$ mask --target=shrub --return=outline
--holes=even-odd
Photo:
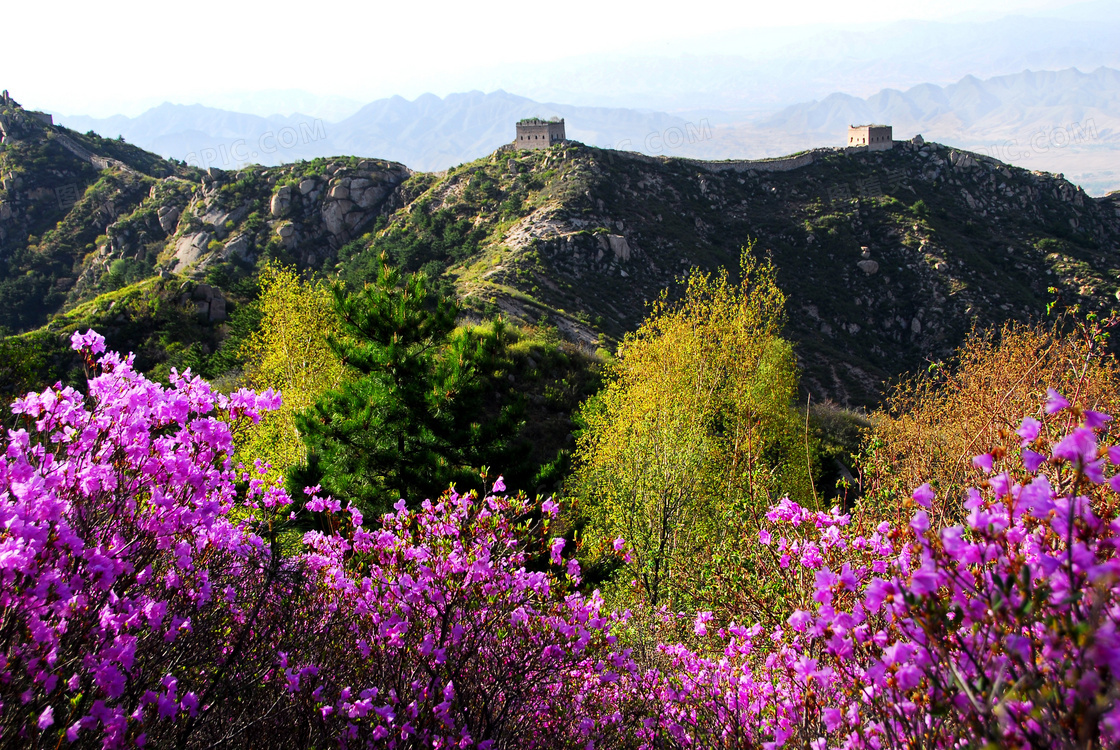
[[[931,512],[936,524],[951,523],[963,519],[962,492],[977,476],[970,457],[998,443],[1002,437],[1013,432],[1023,415],[1040,416],[1043,402],[1036,396],[1050,386],[1068,394],[1083,407],[1109,412],[1120,410],[1120,369],[1087,329],[1076,335],[1060,335],[1058,330],[1036,325],[1008,324],[997,332],[973,332],[953,361],[900,384],[892,393],[885,410],[874,415],[874,425],[861,463],[865,490],[883,518],[901,518],[890,499],[926,481],[938,489],[940,499]]]
[[[527,570],[528,545],[544,542],[555,505],[544,505],[542,520],[529,524],[530,503],[524,498],[451,494],[412,513],[401,505],[374,530],[363,528],[361,515],[311,491],[305,512],[323,516],[327,532],[305,535],[306,553],[283,557],[276,541],[294,507],[283,490],[251,478],[232,467],[228,459],[239,424],[279,405],[277,396],[243,391],[223,397],[198,378],[174,373],[167,389],[134,372],[130,358],[104,353],[103,339],[91,332],[71,339],[95,371],[86,396],[71,388],[52,388],[17,400],[12,408],[27,427],[8,433],[0,463],[0,649],[0,744],[7,746],[102,746],[209,747],[219,744],[282,747],[377,744],[388,747],[534,747],[583,746],[582,718],[599,724],[596,684],[612,670],[610,624],[598,598],[567,593],[580,576],[578,564],[560,558],[560,544],[551,545],[552,570]]]
[[[811,512],[786,499],[771,509],[760,542],[775,557],[774,573],[801,583],[802,596],[783,628],[729,626],[716,632],[709,612],[695,620],[695,633],[722,646],[722,652],[711,656],[681,646],[663,647],[676,671],[664,674],[654,690],[671,718],[662,718],[662,727],[682,744],[731,748],[777,746],[868,748],[891,747],[1115,747],[1120,741],[1120,520],[1120,474],[1105,480],[1106,464],[1120,464],[1120,448],[1098,445],[1110,416],[1072,407],[1053,391],[1041,419],[1025,418],[1007,444],[972,459],[987,477],[964,494],[965,522],[937,530],[930,519],[935,493],[924,483],[906,504],[910,522],[895,526],[868,515]]]
[[[327,337],[338,334],[340,327],[330,290],[325,284],[301,281],[295,270],[266,262],[259,276],[259,299],[260,323],[242,344],[240,353],[244,361],[243,378],[248,386],[256,390],[273,389],[283,394],[283,403],[278,409],[263,416],[261,422],[250,429],[239,446],[238,457],[250,464],[256,458],[269,465],[269,478],[281,478],[290,468],[305,461],[306,450],[296,424],[296,413],[309,407],[326,391],[339,385],[345,376],[343,363],[330,347]]]
[[[633,654],[616,640],[628,619],[605,611],[600,597],[575,592],[583,574],[551,527],[558,505],[505,496],[449,493],[412,511],[402,503],[367,530],[361,515],[310,487],[302,513],[319,513],[325,530],[304,535],[304,552],[280,555],[276,535],[294,510],[287,494],[239,472],[227,460],[237,425],[278,404],[273,393],[218,395],[198,378],[176,373],[166,389],[135,373],[129,360],[103,350],[103,339],[91,332],[71,338],[93,372],[87,395],[60,386],[18,399],[12,409],[24,426],[7,433],[0,469],[0,745],[15,747],[212,747],[555,748],[958,747],[980,745],[1057,748],[1120,744],[1120,483],[1118,446],[1105,442],[1111,417],[1073,405],[1053,390],[1038,418],[1028,417],[1000,444],[972,459],[985,479],[964,493],[965,522],[939,529],[930,522],[936,493],[925,483],[906,502],[908,521],[894,526],[859,508],[852,515],[809,510],[786,497],[770,508],[753,559],[769,575],[786,579],[793,613],[777,627],[724,625],[706,610],[689,619],[688,644],[666,638],[652,654]],[[681,618],[662,611],[667,633]]]
[[[100,358],[87,395],[57,386],[15,401],[12,409],[24,426],[8,433],[0,466],[0,527],[6,530],[0,538],[0,702],[4,713],[0,741],[9,746],[54,745],[62,741],[117,747],[151,738],[159,747],[194,734],[214,738],[267,724],[273,716],[261,677],[273,666],[273,647],[283,642],[284,595],[294,586],[296,569],[273,554],[268,543],[251,532],[251,521],[233,522],[228,513],[235,502],[268,503],[258,490],[239,497],[235,489],[236,473],[223,459],[230,449],[230,425],[276,405],[270,394],[236,393],[228,397],[212,393],[207,384],[185,372],[164,389],[134,372],[131,358],[109,353]],[[93,367],[92,354],[105,348],[100,336],[75,334],[73,340]]]

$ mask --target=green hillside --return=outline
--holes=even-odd
[[[148,367],[191,365],[215,378],[236,365],[223,341],[254,324],[251,312],[257,268],[269,259],[360,287],[382,253],[407,270],[425,270],[445,292],[460,296],[472,321],[499,315],[532,326],[544,325],[584,351],[610,348],[645,317],[647,303],[665,291],[674,296],[689,269],[735,268],[744,245],[774,258],[781,287],[790,298],[788,328],[804,371],[803,387],[815,397],[852,405],[874,405],[885,382],[951,353],[972,327],[1040,317],[1050,302],[1104,311],[1117,305],[1120,221],[1116,197],[1094,199],[1059,176],[1029,172],[936,144],[899,143],[888,153],[823,149],[769,162],[697,162],[591,148],[572,143],[532,152],[506,150],[441,173],[414,173],[402,164],[345,156],[268,168],[250,165],[236,172],[191,170],[124,144],[47,125],[13,104],[2,110],[7,138],[0,152],[0,324],[14,334],[47,325],[57,335],[75,320],[66,315],[101,295],[128,288],[152,290],[98,318],[115,348],[136,350]]]
[[[572,145],[534,152],[501,152],[439,175],[417,175],[404,185],[405,203],[371,239],[369,249],[343,260],[342,273],[358,280],[367,258],[385,251],[407,266],[439,272],[483,315],[500,311],[519,319],[548,321],[588,347],[618,339],[642,320],[648,303],[664,289],[677,290],[688,268],[735,267],[741,248],[750,243],[777,262],[781,287],[790,296],[789,328],[805,371],[804,384],[815,396],[863,406],[876,402],[883,382],[952,352],[972,326],[1041,317],[1056,288],[1061,304],[1101,310],[1115,307],[1120,280],[1120,218],[1115,200],[1093,199],[1060,177],[1026,171],[938,145],[905,143],[888,152],[821,151],[803,155],[804,167],[766,173],[767,164],[710,163],[649,157]]]

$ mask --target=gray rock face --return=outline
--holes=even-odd
[[[345,213],[339,203],[337,201],[326,204],[322,211],[322,219],[327,229],[331,234],[336,235],[341,234],[345,228]]]
[[[388,191],[388,188],[381,186],[372,186],[363,190],[359,196],[355,196],[352,187],[351,198],[356,202],[358,206],[364,209],[369,209],[376,205],[384,198]]]
[[[301,195],[307,195],[315,189],[317,182],[312,179],[305,179],[299,183],[299,190]]]
[[[966,153],[954,150],[950,152],[950,162],[956,167],[963,169],[970,169],[976,166],[976,162],[973,157]]]
[[[238,234],[227,242],[225,246],[225,257],[236,256],[243,259],[247,258],[252,244],[250,238],[244,234]]]
[[[270,205],[270,210],[272,215],[278,217],[284,215],[290,207],[292,195],[292,190],[290,186],[284,186],[277,191],[272,197]]]
[[[879,264],[873,260],[861,260],[856,265],[866,274],[870,276],[878,272],[879,268]]]
[[[340,200],[344,200],[350,198],[350,190],[348,187],[341,185],[336,185],[330,189],[328,195],[331,199]]]
[[[216,296],[209,302],[208,317],[210,322],[220,322],[226,320],[226,301],[220,296]]]
[[[166,233],[171,234],[175,231],[180,217],[180,213],[179,208],[163,206],[159,211],[158,216],[158,220],[161,227]]]
[[[211,234],[207,232],[200,232],[193,235],[185,235],[177,241],[175,254],[176,264],[173,271],[178,273],[198,261],[206,250],[212,238]]]
[[[625,237],[618,235],[609,235],[607,239],[611,250],[614,254],[616,259],[622,261],[629,261],[631,256],[631,249]]]
[[[290,250],[295,248],[300,240],[295,226],[287,221],[276,228],[276,232],[285,248]]]

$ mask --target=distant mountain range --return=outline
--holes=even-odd
[[[73,129],[117,137],[169,158],[228,169],[250,162],[268,165],[339,154],[387,158],[424,171],[440,170],[481,156],[513,140],[513,122],[526,116],[565,117],[569,138],[593,145],[656,154],[714,159],[776,156],[808,148],[842,144],[849,124],[879,122],[892,124],[896,138],[923,137],[981,152],[1021,166],[1064,174],[1096,195],[1120,188],[1120,70],[1102,67],[1086,74],[1076,69],[1021,73],[982,80],[970,75],[949,86],[925,84],[904,90],[885,89],[867,99],[840,93],[761,115],[709,112],[672,114],[624,108],[586,107],[539,102],[502,91],[453,94],[443,98],[428,94],[411,101],[398,96],[372,102],[338,123],[299,114],[263,117],[194,105],[162,104],[134,118],[119,116],[104,119],[59,115],[56,120]]]
[[[836,145],[849,124],[877,122],[893,125],[896,140],[921,133],[925,138],[987,154],[1016,165],[1064,174],[1096,195],[1120,188],[1120,70],[1101,67],[1088,74],[1074,69],[1022,73],[982,80],[970,75],[950,86],[920,85],[904,91],[885,89],[867,99],[836,93],[823,99],[788,107],[777,113],[740,123],[716,126],[710,139],[682,146],[681,153],[704,158],[728,158],[744,154],[754,157],[775,156],[810,147]]]
[[[398,96],[372,102],[338,123],[299,114],[263,117],[194,105],[162,104],[134,118],[119,116],[102,119],[78,116],[56,115],[56,122],[82,132],[92,130],[105,137],[123,136],[126,141],[169,158],[180,159],[197,166],[231,169],[248,162],[269,165],[338,154],[371,155],[391,159],[421,170],[441,170],[488,153],[513,140],[515,121],[530,116],[566,118],[568,138],[595,145],[624,147],[643,143],[649,134],[687,126],[685,120],[663,113],[617,108],[582,107],[538,102],[501,91],[486,93],[476,91],[439,98],[428,93],[411,102]]]

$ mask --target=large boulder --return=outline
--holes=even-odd
[[[299,240],[297,229],[291,222],[285,222],[276,227],[276,232],[285,248],[290,250],[295,248]]]
[[[271,200],[270,207],[271,214],[276,217],[284,216],[290,208],[292,196],[292,190],[291,186],[283,186],[274,194]]]
[[[331,234],[336,235],[341,234],[345,228],[345,212],[337,201],[333,201],[326,204],[322,211],[322,219],[327,229]]]
[[[224,257],[227,258],[234,256],[244,259],[248,257],[252,243],[250,237],[245,234],[238,234],[225,243]]]
[[[212,238],[211,234],[207,232],[200,232],[193,235],[185,235],[176,242],[176,249],[175,256],[176,264],[173,270],[177,274],[197,262],[206,251]]]
[[[629,261],[631,256],[631,250],[625,237],[611,234],[607,237],[610,248],[614,254],[616,259],[620,261]]]
[[[173,206],[162,206],[159,210],[157,215],[160,226],[167,234],[172,234],[177,227],[180,216],[180,212],[178,208]]]
[[[220,296],[214,296],[209,303],[208,316],[210,322],[223,322],[226,318],[226,302],[224,298]]]
[[[360,195],[357,195],[352,188],[351,197],[361,209],[368,209],[373,207],[382,201],[388,192],[388,187],[376,185],[368,187],[361,191]]]

